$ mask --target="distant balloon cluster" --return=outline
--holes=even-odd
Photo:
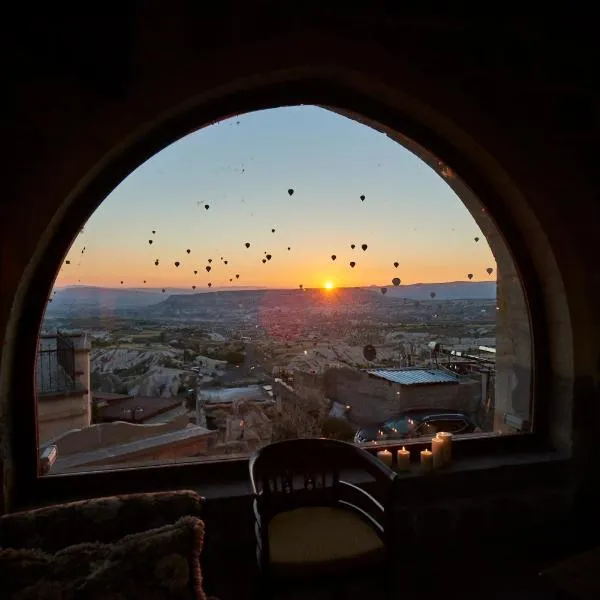
[[[235,273],[228,268],[229,259],[220,256],[221,266],[217,263],[213,264],[213,259],[207,256],[204,268],[207,274],[218,272],[231,283],[235,280],[240,280],[241,274],[237,268]],[[340,257],[342,261],[348,260],[345,264],[351,269],[355,269],[359,266],[357,258],[349,260],[337,253],[329,254],[331,261],[336,262]],[[440,175],[446,179],[455,177],[454,173],[448,166],[438,161],[438,170]],[[259,259],[263,265],[267,265],[270,261],[276,262],[276,257],[270,250],[264,250],[262,255]],[[146,238],[148,246],[157,247],[157,229],[151,229],[151,235]],[[401,278],[397,276],[392,277],[390,272],[390,282],[395,287],[400,286],[402,282]],[[181,267],[188,268],[188,263],[184,264],[179,258],[171,263],[177,270]],[[203,207],[207,212],[211,206],[203,200],[196,201],[199,208]],[[248,251],[252,248],[251,242],[242,240],[238,243]],[[198,250],[188,246],[184,252],[189,256],[196,255]],[[198,261],[193,261],[197,263],[189,270],[194,276],[198,276],[199,270]],[[278,228],[276,222],[270,228],[270,233],[277,238]],[[289,198],[293,197],[296,190],[292,187],[288,187],[287,192]],[[400,263],[397,259],[389,263],[395,269],[400,268]],[[155,267],[161,266],[160,257],[154,257],[153,262]],[[367,196],[363,193],[357,196],[361,203],[366,202]],[[360,246],[363,252],[367,252],[369,245],[363,241]],[[351,250],[356,250],[357,244],[351,240],[348,244]],[[474,273],[470,272],[465,275],[470,282],[474,279]],[[485,271],[491,276],[495,269],[489,266]],[[388,287],[380,287],[381,294],[385,295],[388,291]],[[368,345],[365,349],[365,358],[372,353]],[[428,296],[433,300],[437,294],[432,290]],[[195,282],[190,284],[192,290],[197,290],[197,283]],[[298,290],[307,291],[301,282],[298,286]],[[68,258],[63,264],[70,266],[72,261]],[[212,288],[212,280],[205,283],[208,288]],[[473,242],[478,243],[481,239],[476,235]],[[245,173],[246,169],[243,165],[239,173]],[[81,251],[82,256],[87,249],[84,245]],[[288,245],[287,251],[292,252],[292,246]],[[120,284],[125,286],[125,280],[121,279]],[[148,279],[144,279],[142,283],[147,284]],[[161,288],[164,294],[166,288]],[[79,233],[84,232],[83,227]],[[240,201],[245,203],[245,198]],[[239,125],[239,121],[235,122]]]

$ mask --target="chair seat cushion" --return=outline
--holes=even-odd
[[[268,529],[271,566],[275,574],[290,574],[294,572],[323,571],[338,569],[343,566],[366,566],[378,561],[384,556],[384,545],[380,537],[371,526],[357,515],[346,509],[329,507],[304,507],[278,514],[269,522]]]

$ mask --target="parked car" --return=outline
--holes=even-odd
[[[463,412],[449,409],[417,409],[403,412],[398,418],[387,421],[377,426],[362,428],[357,431],[354,437],[355,443],[404,439],[435,435],[438,431],[446,431],[457,435],[475,432],[477,426],[468,415]]]

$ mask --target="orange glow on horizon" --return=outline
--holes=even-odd
[[[325,282],[323,287],[327,290],[333,290],[335,286],[333,282],[329,280]]]

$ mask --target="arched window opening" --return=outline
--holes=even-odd
[[[300,437],[325,436],[367,445],[427,438],[440,429],[464,436],[513,434],[532,431],[531,396],[532,344],[527,306],[517,268],[505,243],[484,205],[451,168],[409,139],[326,108],[299,106],[253,112],[226,119],[182,138],[141,165],[110,194],[83,227],[60,266],[42,321],[36,369],[38,430],[43,472],[53,474],[242,456],[271,441]]]

